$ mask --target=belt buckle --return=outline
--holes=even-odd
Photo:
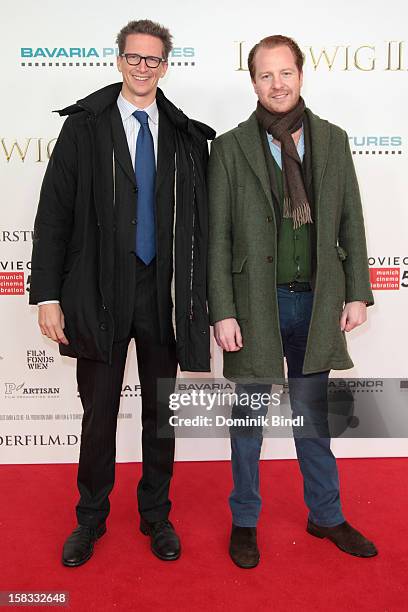
[[[289,287],[288,287],[290,292],[295,292],[295,281],[293,281],[289,283]]]

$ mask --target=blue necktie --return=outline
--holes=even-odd
[[[155,186],[156,170],[153,140],[148,123],[148,114],[144,111],[134,111],[133,116],[140,122],[140,127],[137,138],[136,147],[135,169],[136,183],[138,188],[137,195],[137,217],[136,240],[136,255],[147,265],[152,261],[156,254],[155,231]]]

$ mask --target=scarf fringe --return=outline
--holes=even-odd
[[[294,229],[297,229],[303,225],[307,223],[313,223],[311,216],[311,212],[309,204],[307,201],[302,203],[292,210],[291,203],[291,199],[285,196],[283,204],[283,218],[293,218],[293,225]]]

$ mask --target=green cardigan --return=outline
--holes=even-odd
[[[243,336],[243,348],[236,352],[224,352],[224,376],[231,379],[281,379],[284,374],[282,342],[280,332],[276,287],[277,231],[269,180],[257,121],[254,112],[248,120],[216,139],[212,145],[209,166],[209,248],[208,297],[211,323],[232,317],[238,320]],[[317,267],[314,279],[314,301],[303,370],[307,374],[333,369],[346,369],[354,366],[347,350],[345,335],[340,330],[339,322],[344,303],[359,300],[374,304],[370,287],[363,216],[358,186],[347,135],[342,129],[318,117],[307,109],[311,135],[312,164],[315,210]]]

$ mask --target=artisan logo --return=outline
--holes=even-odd
[[[5,398],[8,399],[43,399],[47,398],[56,399],[60,396],[60,387],[29,387],[23,382],[18,384],[14,382],[5,382]]]

